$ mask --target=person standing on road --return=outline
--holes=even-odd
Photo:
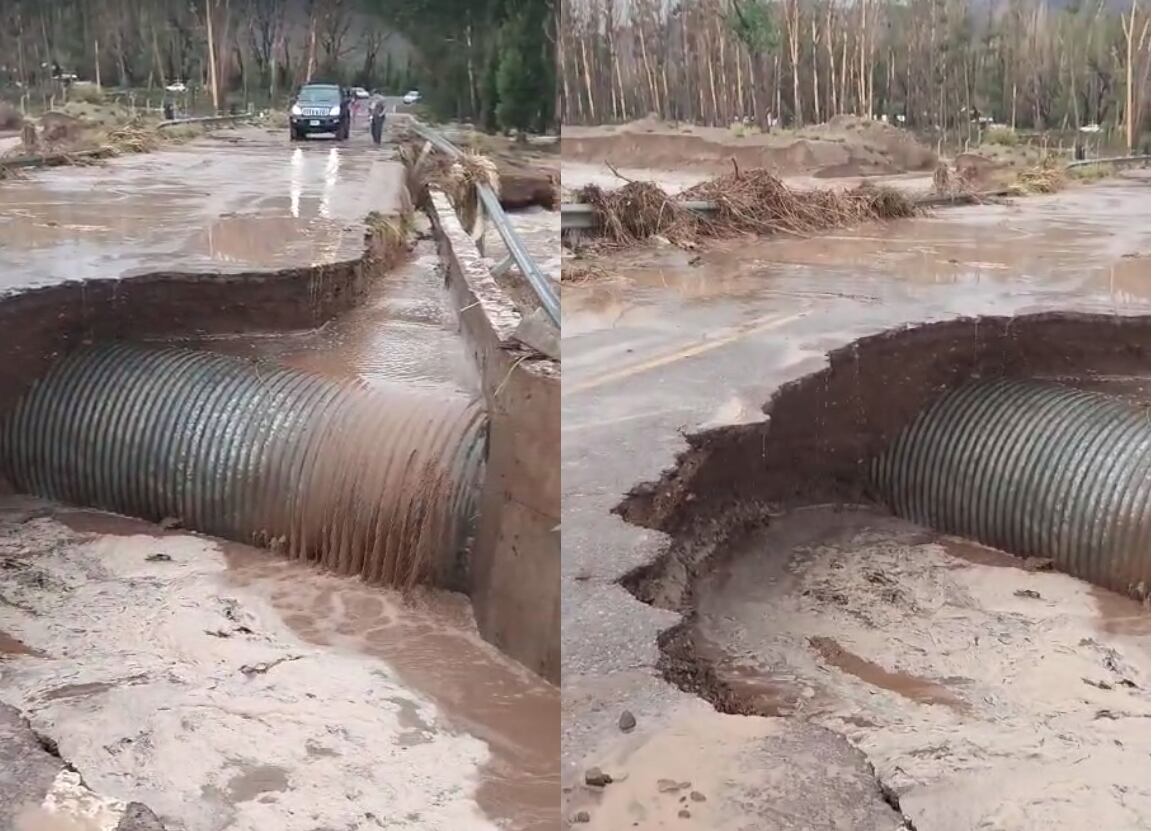
[[[380,145],[382,141],[382,135],[385,118],[385,113],[386,105],[384,97],[379,95],[375,95],[370,102],[370,124],[372,139],[375,145]]]

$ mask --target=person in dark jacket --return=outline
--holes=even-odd
[[[386,105],[383,97],[378,95],[373,98],[370,105],[370,126],[373,143],[380,146],[382,140],[382,135],[385,118],[385,109]]]

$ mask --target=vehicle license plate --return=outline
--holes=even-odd
[[[310,126],[319,126],[319,121],[317,120],[310,120]]]

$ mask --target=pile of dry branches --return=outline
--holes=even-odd
[[[850,191],[824,190],[793,190],[768,170],[756,168],[721,177],[699,184],[673,198],[652,183],[631,181],[616,191],[606,192],[591,184],[577,192],[577,199],[594,207],[603,235],[610,244],[630,244],[659,235],[678,245],[692,247],[699,239],[729,237],[742,234],[768,235],[775,234],[807,235],[816,231],[873,220],[911,217],[917,215],[916,205],[905,195],[895,189],[862,185]],[[716,204],[717,211],[706,215],[689,211],[683,204],[689,201],[707,201]]]
[[[1014,195],[1043,194],[1055,193],[1064,187],[1066,179],[1065,171],[1053,160],[1047,159],[1040,164],[1021,171],[1009,189]]]
[[[620,188],[606,192],[596,185],[587,185],[576,192],[577,201],[592,206],[599,222],[601,235],[612,245],[630,245],[659,235],[678,245],[691,245],[700,234],[700,218],[651,182],[631,181]]]
[[[161,145],[163,140],[155,129],[151,129],[134,124],[128,124],[110,131],[105,138],[104,144],[112,148],[118,153],[140,153],[153,151]]]

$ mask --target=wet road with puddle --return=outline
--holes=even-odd
[[[285,131],[244,126],[150,153],[121,157],[108,164],[53,169],[8,182],[0,190],[0,247],[5,253],[6,269],[0,277],[0,290],[61,282],[166,271],[187,273],[268,270],[356,259],[363,252],[363,219],[372,209],[386,213],[401,208],[403,171],[388,150],[374,147],[362,129],[345,144],[321,138],[290,144]]]

